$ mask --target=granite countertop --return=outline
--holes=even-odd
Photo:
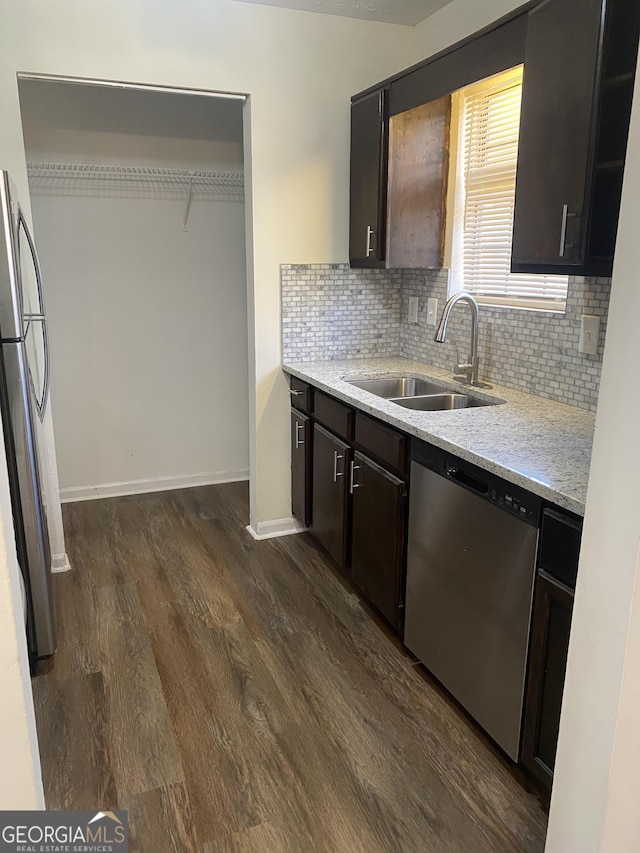
[[[405,358],[378,358],[323,362],[292,362],[283,364],[284,371],[310,383],[360,410],[370,414],[411,435],[415,436],[452,453],[579,515],[584,513],[595,421],[593,413],[493,384],[487,389],[467,388],[454,380],[450,372]],[[425,412],[411,410],[348,384],[345,379],[375,378],[386,375],[401,375],[430,378],[455,391],[489,399],[500,398],[504,404],[451,411]]]

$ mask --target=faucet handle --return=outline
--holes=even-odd
[[[455,377],[460,375],[464,377],[464,382],[469,384],[473,384],[473,364],[469,363],[457,363],[454,372]]]

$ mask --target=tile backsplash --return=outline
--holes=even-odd
[[[380,356],[397,356],[399,350],[402,271],[351,269],[348,264],[317,264],[313,265],[281,265],[282,338],[283,360],[333,360]]]
[[[468,359],[470,314],[464,304],[455,308],[451,315],[446,344],[434,342],[435,327],[426,325],[427,298],[438,298],[438,320],[447,298],[448,270],[353,270],[346,264],[282,265],[282,324],[283,360],[326,360],[378,356],[403,356],[453,371],[456,362]],[[479,348],[481,377],[512,388],[587,409],[596,410],[610,292],[610,279],[570,278],[566,314],[480,306],[480,331]],[[581,314],[600,316],[600,336],[597,356],[578,354]],[[408,323],[408,301],[410,296],[418,297],[418,323]]]

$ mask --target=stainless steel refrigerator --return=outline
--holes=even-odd
[[[42,432],[49,392],[49,349],[40,270],[34,243],[18,200],[15,187],[6,171],[0,170],[0,212],[2,232],[0,243],[0,403],[10,486],[17,553],[26,590],[26,627],[31,660],[51,656],[55,651],[56,637],[51,578],[51,557],[39,459],[43,438]]]

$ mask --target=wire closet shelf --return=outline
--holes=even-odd
[[[62,189],[74,184],[95,184],[124,186],[128,184],[141,190],[157,188],[175,192],[177,196],[181,195],[191,187],[192,192],[204,195],[219,195],[231,197],[244,196],[244,176],[242,172],[174,169],[119,165],[78,164],[45,162],[27,162],[27,168],[30,185],[37,189]]]
[[[242,172],[175,169],[119,165],[79,164],[46,162],[27,162],[27,168],[30,190],[36,194],[49,195],[69,195],[185,199],[183,226],[186,231],[192,200],[215,201],[233,201],[240,202],[244,200],[244,176]]]

